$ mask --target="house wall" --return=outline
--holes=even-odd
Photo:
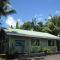
[[[48,40],[52,40],[50,39],[42,39],[40,40],[41,44],[42,49],[43,48],[47,48],[54,52],[58,51],[57,50],[56,44],[56,40],[54,40],[54,46],[48,46]]]
[[[48,40],[52,40],[50,39],[39,39],[40,45],[38,46],[30,46],[32,47],[31,51],[33,49],[38,51],[39,48],[44,49],[42,50],[48,49],[53,52],[56,52],[57,51],[56,40],[54,40],[54,46],[48,46]]]
[[[8,36],[8,40],[9,40],[8,45],[9,48],[8,48],[9,53],[12,53],[12,54],[16,52],[16,53],[29,53],[29,48],[30,48],[31,44],[30,42],[31,42],[29,38],[26,38],[26,37],[18,37],[18,36]],[[22,47],[21,46],[16,46],[16,40],[20,40],[21,41],[21,40],[25,42],[23,44],[24,45],[24,48],[22,49]],[[22,49],[22,50],[21,50]],[[23,50],[24,50],[24,51]],[[23,52],[22,51],[23,51]]]
[[[15,44],[15,38],[11,36],[7,35],[7,42],[8,42],[6,46],[8,47],[6,48],[8,53],[9,53],[13,54],[15,51],[15,46],[14,48]]]
[[[40,49],[41,48],[47,48],[52,50],[53,52],[57,50],[56,44],[56,40],[54,40],[54,42],[55,46],[48,46],[48,39],[39,39],[40,44],[38,45],[40,46],[32,46],[31,43],[32,38],[24,37],[12,36],[8,36],[9,38],[9,50],[8,48],[9,52],[9,53],[13,53],[16,52],[21,53],[21,49],[23,48],[19,47],[16,47],[16,41],[14,40],[23,40],[24,41],[23,45],[24,43],[24,53],[30,53],[33,49],[36,50]],[[34,39],[35,39],[35,38],[34,37]]]

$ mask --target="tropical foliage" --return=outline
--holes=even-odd
[[[24,22],[24,24],[20,26],[19,27],[18,29],[31,30],[42,32],[46,32],[57,36],[60,35],[60,16],[51,16],[51,19],[47,19],[45,25],[44,23],[40,21],[37,23],[37,19],[35,18],[31,19],[33,20],[31,21]]]
[[[0,0],[0,16],[5,16],[12,13],[15,13],[16,11],[10,7],[10,1],[8,0]]]
[[[2,16],[5,16],[6,17],[8,15],[13,13],[16,13],[16,11],[10,7],[10,5],[11,3],[10,3],[10,0],[0,0],[0,19],[1,19]],[[0,36],[0,53],[3,53],[3,50],[5,50],[4,52],[6,52],[7,47],[5,47],[6,46],[6,40],[5,40],[5,36],[6,35],[5,32],[2,29],[0,29],[0,34],[1,36]],[[1,24],[2,21],[0,20],[1,21],[0,23]],[[12,27],[12,26],[11,26]],[[1,27],[0,28],[1,28]],[[3,34],[2,33],[3,33]],[[4,40],[4,41],[3,41]],[[4,47],[5,47],[5,48]]]
[[[5,17],[10,14],[15,13],[17,12],[11,7],[11,5],[10,0],[0,0],[0,20],[2,16],[6,16]],[[0,23],[1,25],[1,21]]]
[[[16,29],[19,29],[20,27],[18,21],[17,21],[16,25]]]
[[[47,30],[47,32],[57,36],[58,35],[60,34],[60,16],[52,16],[51,19],[48,20],[45,25],[45,30]]]
[[[22,25],[21,29],[27,30],[31,30],[31,23],[30,22],[26,22]]]

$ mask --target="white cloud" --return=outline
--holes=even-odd
[[[12,16],[8,16],[6,22],[6,23],[10,28],[12,24],[13,27],[17,26],[16,25],[17,20],[19,24],[22,25],[23,25],[23,21],[20,20],[22,19],[19,19],[15,20]]]
[[[51,16],[49,16],[48,19],[51,19]]]
[[[14,28],[16,25],[16,21],[12,16],[8,16],[6,22],[7,25],[10,26],[12,25]]]
[[[60,13],[60,10],[58,10],[54,13]]]

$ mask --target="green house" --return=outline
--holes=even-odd
[[[44,49],[49,49],[54,52],[60,51],[60,38],[56,36],[52,35],[48,33],[39,32],[33,31],[24,30],[18,29],[6,29],[4,30],[6,34],[6,41],[5,48],[6,46],[5,51],[8,51],[10,53],[30,53],[35,52],[33,53],[39,52]]]

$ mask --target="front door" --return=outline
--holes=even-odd
[[[56,43],[57,47],[57,51],[60,51],[60,40],[57,40]]]

